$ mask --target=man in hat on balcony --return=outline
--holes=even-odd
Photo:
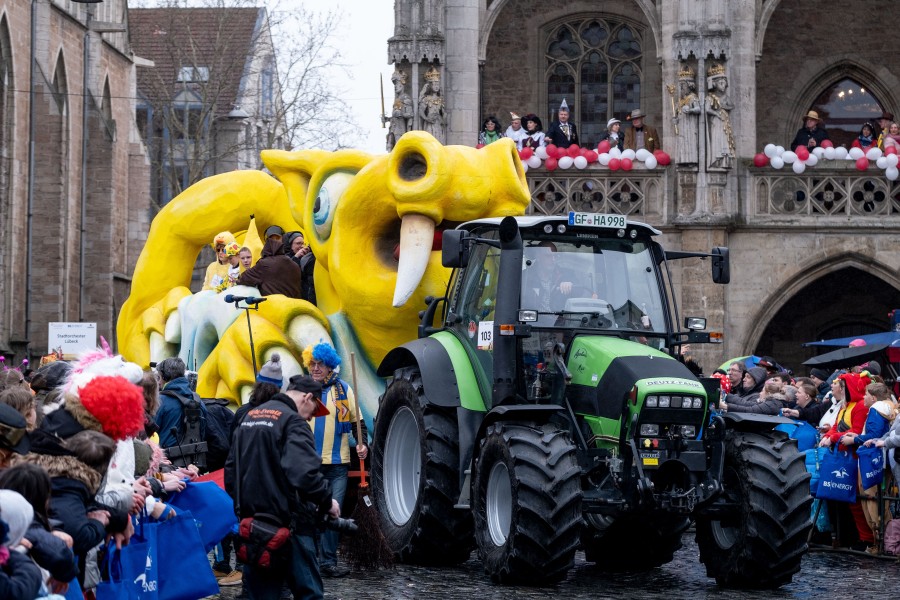
[[[569,108],[564,98],[558,110],[558,120],[551,123],[546,134],[546,143],[555,145],[560,148],[567,148],[572,145],[578,145],[578,137],[575,124],[569,121]]]
[[[810,151],[817,147],[821,146],[823,141],[829,140],[829,136],[826,130],[822,126],[822,120],[816,111],[810,110],[804,117],[804,126],[799,130],[790,146],[791,150],[795,151],[798,146],[806,146]]]
[[[625,132],[624,141],[624,148],[634,150],[645,149],[651,153],[661,148],[661,138],[656,129],[644,123],[645,115],[640,108],[633,110],[627,118],[633,126]]]
[[[887,111],[882,111],[882,114],[876,122],[879,127],[877,144],[880,149],[884,150],[884,137],[894,119],[894,115]]]
[[[520,116],[514,112],[510,112],[511,122],[505,133],[505,137],[512,139],[516,144],[518,149],[522,150],[522,144],[524,139],[529,136],[528,132],[522,127],[522,121]]]

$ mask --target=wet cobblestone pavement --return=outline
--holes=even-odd
[[[564,583],[544,588],[500,586],[492,584],[481,568],[474,552],[471,559],[459,567],[439,569],[400,565],[391,570],[369,573],[352,573],[344,579],[325,579],[326,598],[335,600],[454,599],[476,600],[486,598],[502,600],[628,598],[655,599],[767,599],[840,597],[879,598],[896,597],[900,591],[900,563],[895,559],[890,560],[847,553],[814,551],[804,557],[803,567],[792,583],[774,591],[738,591],[719,588],[712,579],[707,578],[691,532],[684,537],[684,547],[677,553],[673,562],[654,570],[642,573],[622,575],[600,573],[578,553],[575,566]],[[219,598],[236,599],[241,587],[224,590]]]

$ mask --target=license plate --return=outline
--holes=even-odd
[[[613,214],[590,213],[570,211],[568,218],[568,224],[571,226],[584,226],[600,228],[625,228],[627,224],[626,216]]]
[[[648,458],[644,457],[646,458],[642,458],[642,464],[645,466],[658,466],[659,462],[659,458]]]

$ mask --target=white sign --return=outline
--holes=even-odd
[[[97,323],[58,322],[50,322],[48,329],[48,354],[61,348],[64,356],[68,358],[74,356],[83,351],[97,349]]]
[[[493,341],[492,341],[494,322],[492,321],[483,321],[478,324],[477,347],[480,350],[493,351]]]
[[[577,212],[570,211],[568,218],[568,224],[571,226],[586,226],[602,228],[623,228],[628,224],[624,215]]]

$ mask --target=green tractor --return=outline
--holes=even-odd
[[[621,216],[573,213],[565,217],[510,217],[469,222],[443,234],[442,264],[454,268],[446,298],[429,298],[417,339],[391,351],[379,367],[379,375],[391,378],[380,401],[374,428],[372,476],[374,497],[384,535],[401,560],[427,565],[451,565],[465,561],[476,546],[485,570],[495,582],[542,585],[565,579],[578,549],[605,571],[646,570],[671,561],[685,531],[694,520],[701,561],[720,585],[771,589],[788,582],[799,569],[811,526],[809,476],[795,442],[773,428],[788,419],[737,413],[712,414],[719,397],[718,379],[700,381],[673,355],[683,343],[711,342],[704,318],[688,318],[680,332],[667,261],[693,257],[711,257],[714,282],[729,283],[728,248],[714,248],[711,254],[665,251],[653,238],[661,232]]]

